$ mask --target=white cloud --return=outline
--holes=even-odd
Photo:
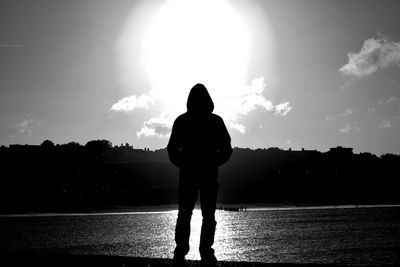
[[[379,128],[387,129],[394,128],[399,128],[400,126],[400,115],[397,115],[387,119],[383,119],[382,123],[380,124]]]
[[[126,111],[124,112],[133,111],[134,109],[141,108],[148,109],[154,102],[153,98],[147,95],[142,95],[138,97],[135,95],[131,95],[133,96],[126,97],[122,99],[121,99],[111,107],[111,110],[116,111]]]
[[[338,129],[339,132],[345,134],[353,131],[358,132],[361,130],[360,128],[349,123],[346,123],[344,127]]]
[[[169,137],[170,135],[171,127],[167,125],[162,122],[158,122],[153,118],[149,120],[145,122],[144,121],[144,126],[137,133],[137,137],[140,138],[141,136],[152,137],[157,137],[162,138]]]
[[[393,127],[393,126],[390,120],[385,120],[387,119],[383,120],[381,127],[384,128],[389,128]]]
[[[353,114],[354,114],[354,110],[350,108],[345,108],[347,109],[343,112],[338,114],[329,115],[325,117],[325,121],[326,120],[330,121],[339,119],[341,117],[345,118]]]
[[[288,105],[290,105],[290,102],[288,101],[283,103],[282,103],[275,106],[275,110],[274,114],[277,115],[285,116],[286,115],[290,112],[292,108]]]
[[[342,112],[342,116],[347,117],[350,115],[351,115],[355,112],[350,108],[347,108],[343,114]]]
[[[253,111],[275,112],[272,114],[283,116],[287,115],[292,109],[289,101],[275,105],[268,99],[264,95],[265,91],[269,88],[263,77],[253,79],[250,85],[245,86],[239,89],[236,94],[221,102],[221,107],[217,107],[217,113],[221,115],[228,123],[229,121],[228,127],[238,131],[243,134],[246,133],[246,128],[242,121]],[[273,86],[276,82],[275,80],[271,86]]]
[[[274,108],[274,106],[270,100],[263,96],[263,92],[264,92],[266,88],[266,84],[264,82],[264,78],[255,78],[250,85],[244,86],[233,91],[232,95],[230,95],[221,100],[216,107],[216,113],[218,113],[226,120],[232,122],[236,122],[241,118],[239,117],[244,117],[254,110],[259,109],[267,111],[272,111]]]
[[[32,133],[32,125],[33,121],[31,120],[25,120],[18,125],[19,127],[19,133],[24,134],[24,133],[28,133],[28,135],[31,135]]]
[[[36,130],[41,128],[46,122],[46,120],[45,119],[41,119],[33,118],[28,114],[21,122],[16,124],[15,126],[15,130],[21,135],[26,135],[30,137],[32,136],[32,135]],[[13,138],[15,137],[13,134]]]
[[[335,115],[329,115],[325,117],[325,120],[332,121],[333,120],[337,120],[337,116]]]
[[[390,66],[400,66],[400,42],[397,43],[382,34],[378,34],[378,38],[372,38],[365,40],[360,52],[356,53],[348,53],[349,62],[339,69],[343,73],[356,76],[360,76],[369,75],[375,72],[380,69],[384,69]]]
[[[32,119],[27,119],[18,124],[18,130],[20,134],[24,134],[27,133],[30,137],[32,133],[32,129],[34,122]]]
[[[160,117],[156,117],[152,118],[144,122],[143,127],[136,133],[138,138],[143,137],[141,136],[150,137],[155,137],[164,138],[169,137],[172,129],[173,121],[174,120],[176,116],[173,116],[173,113],[165,112],[163,112]]]
[[[277,83],[273,80],[270,85],[265,84],[263,77],[253,79],[250,85],[234,88],[231,90],[222,90],[219,92],[214,92],[216,96],[213,100],[216,106],[215,113],[221,116],[224,120],[229,128],[237,131],[242,134],[246,134],[245,118],[255,111],[273,112],[274,115],[286,116],[292,109],[289,101],[275,105],[268,99],[264,95],[268,86],[273,86]],[[149,109],[155,102],[164,104],[165,111],[158,117],[154,117],[149,119],[143,123],[143,127],[137,132],[137,137],[157,137],[162,138],[169,137],[174,119],[184,110],[177,108],[177,101],[181,108],[185,106],[186,91],[181,94],[174,96],[165,93],[170,90],[159,88],[137,98],[135,95],[121,99],[111,107],[111,111],[116,111],[131,112],[138,108],[144,108]],[[217,95],[222,92],[225,95]],[[179,101],[174,98],[179,97]]]
[[[372,107],[368,109],[369,112],[373,112],[377,111],[382,112],[386,114],[391,116],[400,115],[400,98],[395,96],[391,96],[391,97],[383,99],[379,101]]]
[[[392,96],[387,98],[386,98],[379,101],[372,107],[367,110],[370,112],[375,112],[384,120],[380,123],[379,128],[389,129],[388,128],[398,127],[399,126],[400,118],[400,98],[396,96]]]
[[[400,102],[400,98],[395,96],[392,96],[386,99],[381,100],[376,104],[379,106],[386,106],[394,104],[397,104],[397,106]]]
[[[245,115],[254,110],[258,107],[267,111],[271,111],[274,107],[271,101],[267,100],[266,98],[259,94],[253,93],[254,94],[244,95],[246,96],[241,96],[241,104],[239,109],[239,113]]]
[[[246,127],[244,125],[237,123],[230,123],[229,127],[232,129],[236,130],[242,134],[244,134],[246,131]]]

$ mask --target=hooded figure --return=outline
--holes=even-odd
[[[213,113],[214,105],[212,100],[205,86],[201,84],[196,84],[191,90],[188,97],[187,106],[187,112],[179,116],[175,121],[173,126],[171,136],[167,148],[170,161],[179,168],[179,194],[178,198],[179,210],[175,234],[176,248],[174,252],[174,262],[178,265],[185,263],[185,256],[189,251],[190,223],[193,210],[198,197],[199,192],[203,219],[200,240],[200,253],[202,261],[207,266],[215,265],[216,261],[212,247],[214,240],[215,229],[216,225],[215,214],[218,185],[218,167],[228,161],[232,153],[231,140],[229,134],[221,117]]]

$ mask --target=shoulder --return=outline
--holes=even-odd
[[[223,119],[218,115],[213,113],[211,115],[211,119],[217,123],[224,123]]]
[[[187,117],[187,113],[184,113],[180,115],[175,119],[174,124],[175,125],[183,123],[186,121],[188,116]]]

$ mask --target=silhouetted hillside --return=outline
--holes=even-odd
[[[73,142],[61,145],[55,145],[46,139],[40,146],[24,145],[12,145],[0,148],[1,170],[0,209],[2,213],[33,211],[77,211],[81,210],[107,208],[117,205],[155,205],[176,203],[178,175],[178,169],[169,162],[166,150],[135,149],[128,145],[114,146],[107,140],[93,140],[83,146]],[[396,188],[398,178],[397,171],[400,164],[400,156],[389,154],[378,157],[370,153],[354,154],[351,148],[336,147],[326,152],[304,150],[300,151],[282,150],[278,148],[260,149],[253,150],[249,149],[235,148],[231,160],[220,169],[220,182],[219,203],[275,203],[286,202],[302,204],[357,204],[400,203],[400,198]]]

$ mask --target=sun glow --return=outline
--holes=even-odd
[[[203,83],[209,88],[213,97],[217,100],[234,93],[234,88],[239,88],[244,84],[247,77],[247,67],[249,56],[250,39],[246,26],[237,12],[224,0],[170,0],[165,3],[154,17],[147,30],[143,43],[143,58],[147,72],[153,88],[152,94],[157,98],[162,98],[165,105],[172,106],[182,105],[182,98],[186,98],[189,89],[196,83]]]
[[[111,106],[113,112],[132,112],[138,109],[148,109],[150,117],[144,121],[142,128],[137,132],[137,136],[158,137],[164,138],[169,136],[172,124],[177,115],[186,111],[186,102],[189,91],[196,83],[203,83],[208,89],[215,105],[215,113],[221,115],[229,128],[243,134],[247,133],[246,116],[256,110],[267,112],[284,117],[291,109],[289,101],[275,105],[266,97],[267,90],[274,87],[274,44],[273,33],[267,22],[265,15],[258,12],[257,6],[249,2],[238,2],[234,5],[227,0],[168,0],[161,6],[151,5],[149,1],[144,1],[128,19],[118,42],[118,49],[121,85],[130,95],[124,97]]]

